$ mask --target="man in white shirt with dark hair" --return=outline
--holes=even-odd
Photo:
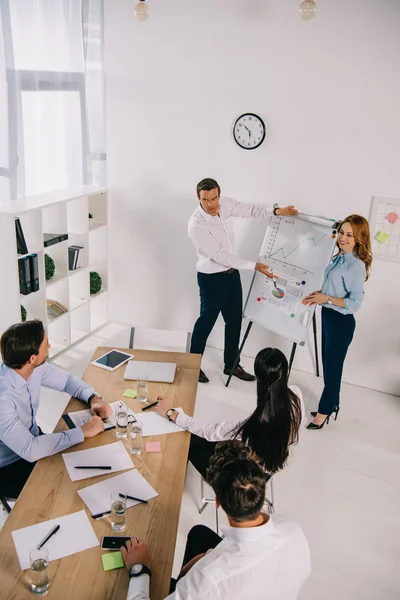
[[[172,586],[168,600],[202,600],[206,599],[233,600],[295,600],[302,585],[311,572],[309,547],[303,532],[297,524],[283,516],[269,515],[262,512],[265,499],[266,483],[264,472],[249,448],[236,439],[218,444],[206,476],[216,495],[217,506],[221,506],[228,516],[229,526],[222,529],[224,535],[223,539],[206,527],[198,525],[189,532],[182,569],[174,591]],[[132,538],[122,552],[125,564],[129,570],[130,582],[127,600],[149,600],[149,589],[152,564],[145,544],[137,538]]]
[[[235,246],[233,226],[233,218],[267,218],[274,214],[280,216],[293,216],[299,212],[292,206],[271,208],[267,206],[241,203],[231,198],[221,197],[219,184],[214,179],[206,178],[199,182],[197,186],[198,207],[190,218],[188,226],[188,234],[196,250],[197,256],[196,268],[200,295],[200,315],[195,324],[192,336],[190,353],[204,354],[206,342],[221,311],[225,324],[224,367],[224,373],[229,375],[239,353],[239,345],[242,316],[242,290],[239,269],[255,270],[269,277],[273,276],[266,264],[247,260],[238,256],[235,252]],[[238,363],[233,373],[238,378],[247,381],[254,381],[255,377],[244,370]],[[199,382],[205,383],[209,381],[204,372],[200,369]]]

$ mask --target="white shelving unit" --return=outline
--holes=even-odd
[[[86,187],[75,190],[58,191],[20,199],[0,204],[0,227],[2,278],[0,298],[0,335],[11,324],[21,321],[21,304],[27,309],[27,319],[41,319],[45,325],[51,346],[50,357],[55,356],[108,322],[108,211],[106,190]],[[37,253],[39,266],[39,290],[26,295],[20,293],[18,270],[18,259],[15,229],[16,216],[20,221],[29,253]],[[74,271],[69,271],[68,248],[71,244],[83,247],[82,266]],[[67,312],[57,317],[47,312],[47,300],[57,300],[67,308]],[[68,234],[68,239],[44,248],[43,237],[44,233]],[[102,277],[102,288],[97,294],[90,295],[90,271],[96,271]],[[45,280],[45,254],[49,255],[55,262],[55,274],[49,281]]]

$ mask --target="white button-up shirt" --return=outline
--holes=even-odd
[[[256,263],[242,258],[235,254],[235,245],[233,225],[233,218],[269,218],[273,213],[271,208],[264,205],[253,205],[239,202],[231,198],[220,197],[219,214],[216,216],[211,216],[199,205],[189,220],[188,229],[189,237],[194,245],[198,258],[196,266],[198,272],[209,274],[226,271],[230,268],[254,270]]]
[[[14,370],[0,362],[0,467],[6,466],[21,458],[32,462],[65,450],[74,445],[83,441],[84,435],[81,428],[77,428],[61,433],[56,433],[40,436],[36,420],[41,386],[60,391],[66,392],[72,396],[85,401],[94,393],[93,388],[71,374],[46,362],[35,369],[27,381]]]
[[[218,545],[195,564],[183,578],[178,581],[175,592],[168,596],[168,600],[203,600],[207,599],[218,600],[295,600],[301,587],[311,571],[311,565],[309,547],[305,535],[298,525],[284,516],[273,515],[261,526],[249,528],[236,528],[228,526],[222,529],[225,537]],[[127,600],[148,600],[148,576],[143,575],[138,578],[131,578]]]
[[[234,432],[243,420],[235,423],[228,421],[223,421],[218,423],[206,424],[201,424],[193,417],[188,416],[180,409],[176,419],[176,424],[194,434],[211,442],[217,442],[232,439],[234,436]],[[299,387],[294,385],[288,387],[297,397],[299,399],[302,417],[301,425],[304,425],[306,421],[304,403],[302,393]]]

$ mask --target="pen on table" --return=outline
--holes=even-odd
[[[142,408],[142,411],[145,411],[157,405],[158,403],[158,401],[157,401],[155,402],[154,402],[149,405]]]
[[[60,530],[60,525],[55,525],[51,530],[39,544],[37,547],[38,550],[40,550],[49,539]]]
[[[142,503],[148,503],[148,501],[146,500],[141,499],[128,495],[126,495],[126,498],[134,501],[138,501]],[[125,497],[125,495],[120,493],[120,497]]]
[[[92,469],[107,470],[111,470],[112,468],[112,466],[74,466],[75,469]]]
[[[110,515],[111,513],[111,511],[107,511],[93,515],[92,516],[93,519],[98,519],[104,517],[102,516]]]

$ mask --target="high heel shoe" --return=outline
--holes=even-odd
[[[330,415],[327,415],[323,422],[319,425],[317,425],[313,423],[312,422],[308,424],[307,429],[312,430],[322,429],[323,428],[325,424],[329,425],[329,421]]]
[[[340,406],[336,406],[333,410],[331,414],[335,414],[335,422],[337,419],[340,408]],[[310,414],[315,418],[317,414],[317,411],[311,411]]]

